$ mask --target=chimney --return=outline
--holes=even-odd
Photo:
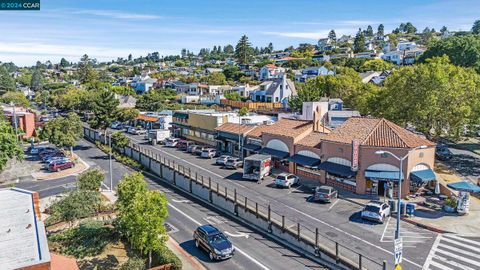
[[[283,100],[284,96],[285,98],[285,93],[287,85],[287,80],[286,82],[287,77],[286,73],[283,73],[282,78],[282,85],[280,95],[280,100]]]
[[[313,131],[318,132],[323,132],[323,117],[322,110],[321,106],[317,106],[313,116]],[[322,131],[320,131],[320,128],[322,128]]]

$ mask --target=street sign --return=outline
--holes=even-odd
[[[396,270],[402,270],[402,268],[400,264],[397,264],[395,268],[393,269]]]
[[[402,238],[399,238],[394,240],[395,260],[395,265],[401,264],[403,255],[402,256],[403,247]]]

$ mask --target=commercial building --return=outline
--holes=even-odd
[[[7,121],[11,122],[14,127],[15,125],[14,121],[16,120],[17,124],[17,130],[19,135],[26,139],[35,136],[35,114],[32,113],[21,107],[15,107],[15,111],[12,106],[3,105],[1,106],[4,116],[6,117]]]

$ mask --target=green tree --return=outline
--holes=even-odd
[[[78,189],[82,190],[91,191],[96,191],[98,192],[105,177],[105,176],[103,171],[99,169],[91,169],[82,173],[76,177],[77,185]]]
[[[365,51],[365,37],[364,33],[360,30],[359,30],[356,35],[355,37],[353,47],[354,45],[354,52],[357,53]]]
[[[90,83],[96,80],[98,76],[98,72],[94,69],[93,64],[93,60],[89,58],[89,56],[85,54],[86,55],[83,55],[78,65],[78,67],[79,79],[81,83]]]
[[[268,52],[271,53],[275,52],[274,51],[274,48],[272,42],[269,43],[267,49],[268,47]]]
[[[419,58],[419,62],[425,63],[429,58],[442,56],[447,55],[453,64],[465,67],[474,67],[480,74],[480,36],[468,35],[466,36],[456,36],[443,39],[433,42],[423,54]]]
[[[116,132],[112,134],[112,144],[114,148],[120,149],[128,145],[129,141],[129,138],[122,132]]]
[[[377,36],[382,37],[384,36],[384,25],[382,24],[381,23],[378,27],[377,32]]]
[[[13,102],[16,106],[20,106],[26,108],[27,108],[30,106],[30,102],[22,92],[13,91],[7,92],[1,96],[0,101],[6,104],[9,104]]]
[[[66,58],[61,58],[60,62],[60,66],[63,68],[65,68],[69,66],[70,66],[70,62],[65,59]]]
[[[89,121],[89,123],[93,129],[103,129],[106,135],[106,130],[117,118],[117,107],[119,104],[119,100],[115,98],[115,94],[113,92],[106,90],[102,90],[93,102],[92,106],[92,110],[95,116]]]
[[[238,92],[234,91],[226,91],[228,92],[224,92],[224,95],[226,99],[234,101],[240,101],[241,99],[240,94]]]
[[[440,33],[443,34],[448,31],[448,30],[446,26],[442,26],[441,30],[440,28]]]
[[[164,224],[165,220],[168,216],[167,200],[164,194],[157,190],[150,190],[140,196],[135,196],[129,206],[125,209],[120,211],[119,219],[125,234],[130,243],[144,254],[148,254],[149,267],[151,267],[152,257],[152,252],[160,249],[168,238]]]
[[[135,172],[131,174],[126,174],[121,180],[117,188],[117,192],[118,196],[117,205],[119,209],[127,209],[129,205],[133,203],[134,198],[138,195],[143,196],[147,191],[147,185],[142,174],[138,172]]]
[[[40,69],[35,69],[32,75],[30,83],[30,86],[33,91],[37,91],[42,89],[42,85],[43,77],[42,73]]]
[[[417,31],[416,26],[415,28],[411,22],[407,22],[405,25],[404,30],[405,33],[410,34],[415,34]]]
[[[223,85],[227,84],[226,77],[223,73],[218,72],[214,72],[206,76],[205,81],[207,84],[212,85]]]
[[[253,56],[253,49],[246,35],[243,35],[238,42],[235,48],[235,56],[237,59],[238,63],[243,64],[249,64]]]
[[[473,25],[471,30],[473,34],[478,34],[476,35],[480,34],[480,20],[476,20]]]
[[[361,66],[360,70],[364,72],[367,71],[383,71],[392,69],[395,66],[391,63],[380,59],[374,59],[372,60],[368,60]]]
[[[368,37],[373,37],[374,34],[373,29],[371,25],[369,25],[368,24],[367,29],[365,33],[365,36]]]
[[[239,67],[237,66],[229,65],[231,66],[226,66],[223,70],[223,74],[224,74],[226,79],[229,80],[238,81],[240,77],[241,77],[243,73],[241,72]]]
[[[137,109],[133,108],[122,108],[117,110],[117,120],[123,123],[126,122],[135,120],[139,115],[140,113],[141,112]]]
[[[244,107],[243,107],[239,110],[239,114],[240,116],[244,116],[248,115],[249,111],[248,108]]]
[[[225,46],[223,50],[225,54],[230,55],[230,54],[234,54],[234,47],[231,45],[229,44]]]
[[[176,99],[176,94],[175,90],[169,89],[155,89],[150,91],[140,96],[136,103],[136,108],[140,110],[147,111],[157,111],[165,109],[168,102]]]
[[[336,34],[334,30],[333,29],[331,30],[330,31],[328,35],[328,38],[332,39],[335,43],[336,41]]]
[[[51,217],[48,218],[55,221],[66,221],[70,222],[82,218],[87,217],[99,212],[101,204],[101,194],[97,191],[81,190],[76,190],[69,192],[67,196],[63,198],[59,201],[55,203],[50,207]]]
[[[15,82],[12,76],[11,77],[9,73],[7,70],[4,66],[0,66],[0,95],[4,94],[4,93],[9,91],[13,91],[16,89]]]
[[[53,99],[55,106],[60,109],[82,111],[87,111],[92,109],[93,103],[96,97],[97,93],[88,90],[75,88],[69,88],[71,89],[66,89],[55,92]]]
[[[48,122],[45,125],[42,130],[41,135],[42,138],[47,140],[51,143],[60,148],[70,148],[71,153],[73,153],[73,147],[76,143],[83,135],[83,130],[82,123],[80,117],[76,114],[70,111],[65,118],[61,116],[54,119]]]
[[[442,136],[457,138],[462,135],[466,125],[479,124],[480,79],[478,74],[471,69],[467,69],[450,64],[447,55],[443,57],[436,57],[422,64],[402,68],[394,72],[385,80],[384,87],[377,97],[376,103],[375,114],[389,119],[401,125],[411,124],[430,138],[438,138]]]
[[[4,117],[0,114],[0,171],[4,170],[8,161],[13,158],[15,158],[18,160],[23,160],[24,155],[23,154],[23,150],[17,138],[14,130],[11,123],[7,122]]]

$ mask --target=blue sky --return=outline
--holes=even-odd
[[[197,52],[202,47],[210,48],[216,45],[235,44],[242,34],[247,34],[254,46],[266,46],[272,41],[275,48],[283,48],[305,42],[315,43],[318,38],[326,36],[330,29],[335,29],[338,36],[344,34],[354,34],[359,27],[364,28],[371,23],[375,30],[379,23],[383,23],[388,33],[402,22],[410,21],[421,31],[427,26],[440,29],[443,24],[452,30],[469,30],[475,19],[480,19],[480,0],[404,0],[400,1],[340,0],[222,0],[185,0],[179,1],[165,0],[95,0],[70,1],[48,0],[41,0],[41,11],[0,11],[0,61],[7,62],[12,61],[19,65],[32,65],[38,60],[43,61],[50,60],[56,62],[63,56],[70,61],[76,61],[85,53],[102,61],[125,57],[130,53],[135,57],[157,50],[161,55],[178,54],[183,47]]]

